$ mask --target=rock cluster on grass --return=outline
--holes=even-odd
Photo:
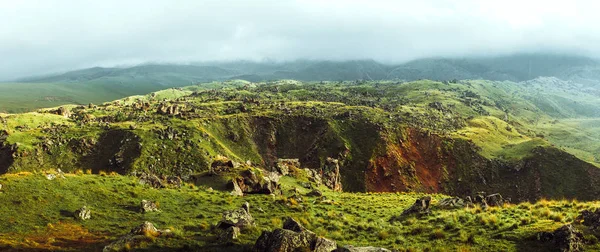
[[[86,207],[88,206],[83,206],[83,207],[75,211],[74,215],[76,219],[81,220],[87,220],[91,218],[91,210]]]
[[[565,252],[572,252],[583,251],[584,237],[582,233],[578,230],[574,228],[572,224],[567,224],[557,229],[553,232],[542,232],[538,234],[539,241],[548,242],[552,242],[558,251]]]
[[[148,200],[143,200],[142,199],[140,208],[142,213],[152,212],[159,211],[158,206],[156,203]]]
[[[303,227],[300,223],[289,217],[284,223],[282,228],[271,231],[264,231],[254,245],[254,251],[261,252],[275,252],[298,251],[304,251],[327,252],[334,251],[338,248],[336,242],[319,236]]]
[[[116,241],[104,247],[103,252],[120,251],[127,251],[145,241],[151,241],[158,237],[162,237],[170,235],[171,231],[168,229],[164,230],[160,230],[155,227],[152,223],[146,221],[138,227],[134,228],[127,234],[123,236]]]

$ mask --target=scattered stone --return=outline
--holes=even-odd
[[[70,110],[66,108],[61,106],[61,107],[58,108],[55,112],[55,114],[60,115],[64,117],[67,117],[68,118],[71,114]]]
[[[141,210],[143,213],[159,211],[158,206],[155,202],[150,201],[146,200],[142,200],[141,203]]]
[[[306,195],[307,196],[314,196],[319,197],[323,196],[323,194],[320,190],[316,189],[313,190]]]
[[[160,230],[155,227],[152,223],[146,221],[141,225],[137,227],[132,229],[129,233],[120,238],[116,241],[104,247],[103,252],[118,251],[128,251],[132,248],[138,246],[141,242],[146,241],[152,241],[156,238],[170,235],[171,231],[168,229],[164,230]]]
[[[404,216],[417,213],[418,214],[428,214],[430,211],[430,207],[431,197],[429,196],[423,196],[425,197],[418,198],[413,205],[402,212],[401,216]]]
[[[208,192],[212,192],[215,190],[211,187],[210,187],[205,190]]]
[[[83,207],[75,211],[74,215],[76,219],[81,220],[87,220],[91,218],[91,210],[89,209],[85,206],[83,206]]]
[[[2,190],[2,184],[0,184],[0,190]]]
[[[253,250],[259,252],[275,252],[298,251],[305,251],[326,252],[335,251],[337,247],[336,242],[316,235],[316,234],[306,229],[300,224],[300,223],[289,217],[284,223],[283,228],[272,231],[264,231],[256,242]]]
[[[219,236],[218,238],[221,243],[230,243],[237,239],[240,234],[240,228],[235,226],[232,226],[220,231]]]
[[[553,232],[542,232],[538,234],[538,239],[544,242],[553,242],[553,244],[559,251],[564,252],[570,252],[583,251],[583,247],[584,239],[583,234],[578,230],[573,227],[572,224],[567,224],[557,229]]]
[[[322,177],[319,173],[318,171],[306,168],[304,170],[310,181],[317,184],[318,185],[322,184]]]
[[[248,202],[246,202],[239,208],[234,210],[230,210],[223,212],[222,219],[216,227],[223,230],[233,226],[243,229],[254,225],[254,219],[250,213],[250,207]]]
[[[56,179],[56,175],[54,174],[47,174],[46,177],[48,180],[52,180]]]

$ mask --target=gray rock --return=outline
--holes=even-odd
[[[323,196],[323,194],[320,190],[316,189],[313,190],[306,195],[307,196],[314,196],[319,197]]]
[[[430,206],[431,198],[430,196],[423,196],[425,197],[418,198],[412,206],[403,211],[402,215],[400,216],[404,216],[416,213],[421,214],[428,214],[430,210]]]
[[[142,200],[141,203],[141,210],[143,213],[150,212],[159,211],[157,204],[154,202],[146,200]]]
[[[83,206],[83,207],[75,211],[74,215],[76,219],[81,220],[87,220],[91,218],[91,210],[89,209],[85,206]]]
[[[500,207],[504,205],[504,200],[502,196],[498,193],[494,193],[496,194],[493,194],[486,196],[485,201],[487,202],[488,206],[495,206]]]
[[[240,229],[239,227],[231,226],[226,229],[220,231],[218,239],[219,239],[219,242],[224,243],[230,243],[237,239],[240,234]]]
[[[230,227],[230,226],[234,226],[243,229],[254,225],[254,218],[250,215],[249,205],[246,201],[240,208],[234,210],[230,210],[223,212],[221,221],[217,224],[217,228],[222,229],[226,229]]]
[[[573,227],[572,224],[567,224],[557,229],[553,232],[542,232],[538,234],[538,239],[544,242],[552,242],[555,247],[557,251],[566,252],[572,252],[583,251],[584,238],[582,233],[578,230]]]

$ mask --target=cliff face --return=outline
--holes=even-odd
[[[323,167],[327,158],[339,159],[343,191],[399,192],[411,191],[448,194],[460,196],[472,195],[480,191],[491,193],[498,192],[517,201],[553,198],[597,199],[600,194],[600,169],[558,149],[550,147],[537,147],[524,159],[513,161],[490,160],[479,154],[477,146],[466,140],[449,138],[406,126],[398,125],[394,128],[357,117],[323,118],[292,115],[273,116],[240,116],[200,121],[185,121],[178,124],[166,121],[162,124],[138,129],[103,129],[91,135],[79,129],[61,129],[61,133],[44,135],[44,140],[32,149],[20,150],[16,146],[4,142],[0,144],[0,173],[48,168],[60,168],[66,171],[78,169],[89,169],[94,172],[113,171],[124,174],[139,170],[158,174],[184,176],[206,170],[212,159],[219,154],[240,162],[249,161],[255,165],[269,169],[280,158],[298,158],[303,167],[318,169]]]

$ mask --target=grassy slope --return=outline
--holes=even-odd
[[[482,211],[478,208],[454,210],[435,209],[431,215],[420,218],[411,217],[395,222],[388,221],[412,204],[419,194],[370,194],[336,193],[324,189],[326,197],[336,202],[332,204],[312,202],[317,198],[305,197],[307,201],[303,206],[282,204],[283,197],[272,197],[267,195],[231,196],[226,192],[217,191],[209,192],[204,185],[197,186],[187,185],[180,189],[169,189],[157,190],[138,184],[136,179],[127,176],[97,175],[67,175],[66,179],[47,180],[42,174],[21,173],[0,176],[0,181],[4,186],[0,195],[0,201],[12,203],[0,205],[0,248],[90,250],[98,250],[143,221],[151,221],[160,228],[169,228],[175,231],[175,238],[159,239],[143,246],[149,249],[173,249],[185,247],[204,250],[241,250],[253,245],[262,230],[269,230],[280,227],[284,218],[290,215],[318,234],[335,240],[342,245],[368,245],[414,251],[429,249],[436,251],[506,251],[513,250],[544,251],[550,248],[531,239],[538,231],[549,231],[573,220],[581,209],[591,209],[599,206],[597,202],[587,203],[564,201],[542,201],[535,204],[526,203]],[[224,247],[215,242],[211,228],[219,219],[222,211],[239,207],[245,201],[250,202],[252,213],[257,222],[257,227],[243,232],[238,243]],[[139,203],[143,199],[159,201],[161,212],[143,214],[138,211]],[[92,209],[92,219],[84,222],[75,221],[70,214],[84,204]],[[284,176],[283,183],[284,193],[297,186],[303,194],[309,191],[300,187],[295,179]],[[599,245],[588,245],[586,249],[600,249]],[[445,196],[433,195],[434,203]]]

